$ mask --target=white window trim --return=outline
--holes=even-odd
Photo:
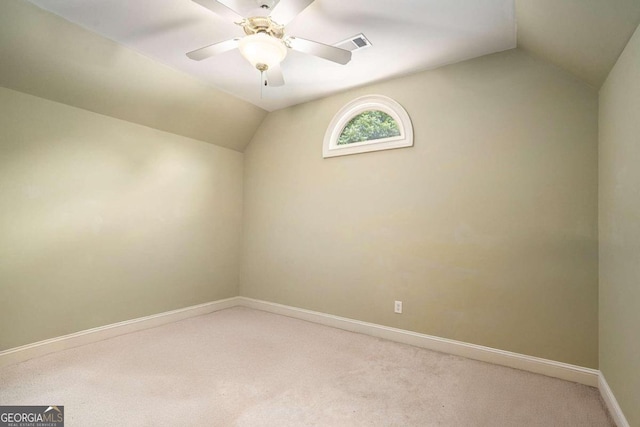
[[[341,108],[331,121],[325,135],[323,145],[323,154],[324,158],[406,147],[413,146],[413,128],[408,114],[404,108],[393,99],[380,95],[367,95],[356,99]],[[393,118],[396,122],[400,131],[400,136],[391,137],[342,145],[337,144],[339,136],[349,121],[358,115],[368,110],[376,110],[384,112]]]

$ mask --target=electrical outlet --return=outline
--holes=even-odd
[[[401,314],[402,312],[402,301],[395,301],[394,310],[395,313]]]

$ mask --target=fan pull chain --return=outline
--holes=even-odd
[[[265,73],[268,69],[268,66],[265,64],[259,63],[255,66],[260,72],[260,97],[262,100],[263,96],[263,86],[267,86],[267,81],[265,77]]]
[[[264,77],[264,70],[260,70],[260,98],[263,99],[263,87],[267,85],[267,83]]]

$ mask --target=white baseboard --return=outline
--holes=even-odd
[[[492,348],[370,323],[245,297],[234,297],[226,299],[121,322],[87,330],[14,348],[0,352],[0,367],[21,362],[47,354],[139,331],[237,306],[247,307],[385,339],[427,349],[527,371],[599,388],[603,398],[614,420],[619,427],[630,427],[603,375],[597,370]]]
[[[21,362],[47,354],[107,339],[126,334],[151,328],[232,307],[239,305],[239,297],[232,298],[215,301],[157,314],[90,329],[55,338],[42,341],[6,350],[0,352],[0,367]]]
[[[598,386],[601,395],[617,427],[631,427],[627,420],[619,405],[602,372],[600,372],[599,377],[599,382]]]
[[[518,369],[596,387],[598,386],[599,371],[564,363],[468,343],[428,335],[327,314],[264,301],[243,297],[239,297],[239,305],[342,329],[386,339],[427,349]]]

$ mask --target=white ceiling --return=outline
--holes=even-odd
[[[362,32],[371,42],[373,46],[354,52],[351,63],[344,66],[291,50],[282,65],[286,83],[284,87],[269,87],[261,89],[259,72],[250,66],[237,50],[231,51],[200,62],[192,61],[185,56],[186,52],[214,43],[243,35],[242,28],[189,0],[29,0],[35,4],[81,26],[131,48],[170,67],[187,73],[209,84],[270,111],[318,98],[349,88],[396,76],[436,67],[516,47],[516,29],[513,0],[316,0],[285,28],[289,34],[333,45]],[[235,0],[246,5],[246,10],[254,10],[255,0]]]

